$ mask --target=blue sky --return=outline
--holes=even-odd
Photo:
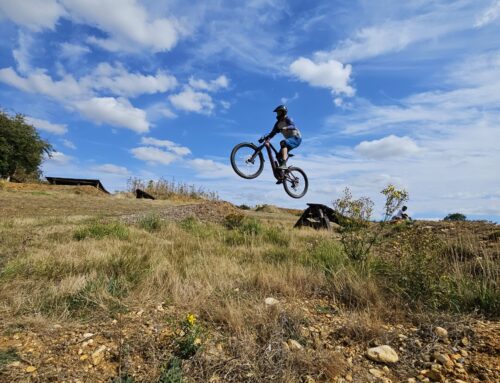
[[[500,126],[500,0],[438,0],[283,1],[279,0],[217,1],[143,0],[0,0],[0,107],[9,112],[22,112],[58,152],[42,165],[47,176],[100,178],[109,190],[123,190],[129,177],[156,179],[160,177],[193,183],[218,192],[222,198],[238,203],[254,204],[269,203],[302,208],[306,202],[332,203],[349,186],[355,196],[370,196],[381,209],[379,191],[390,182],[410,191],[409,211],[417,218],[441,218],[448,213],[461,212],[470,217],[499,221],[500,215]],[[240,141],[254,141],[271,129],[274,122],[273,108],[284,102],[305,138],[291,163],[302,167],[310,177],[310,193],[300,201],[292,200],[273,182],[269,166],[259,179],[248,181],[237,177],[230,168],[228,158],[232,147]]]

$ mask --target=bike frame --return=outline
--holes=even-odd
[[[273,174],[277,180],[279,180],[283,178],[283,171],[280,169],[278,169],[278,164],[275,158],[276,157],[277,158],[279,154],[278,150],[272,145],[270,141],[266,139],[263,144],[259,146],[252,157],[251,157],[250,161],[253,161],[257,155],[261,152],[264,147],[266,147],[266,149],[273,172]],[[274,155],[273,157],[273,153],[274,151]]]

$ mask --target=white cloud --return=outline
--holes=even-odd
[[[92,167],[92,170],[99,172],[124,176],[126,176],[130,174],[129,170],[125,167],[119,166],[112,164],[101,164],[103,165],[99,165]]]
[[[183,156],[187,155],[191,153],[190,149],[177,144],[171,141],[167,140],[163,140],[157,139],[150,137],[142,137],[141,144],[148,145],[165,148],[179,156]]]
[[[74,61],[79,59],[86,54],[91,52],[90,48],[87,46],[79,44],[74,44],[66,42],[60,43],[60,57]]]
[[[347,96],[353,96],[355,92],[354,88],[349,85],[351,78],[350,78],[352,69],[350,65],[344,65],[340,62],[335,60],[330,60],[323,62],[314,62],[309,59],[301,57],[290,64],[290,71],[301,80],[306,82],[313,86],[331,89],[332,94],[337,95],[343,94]]]
[[[189,85],[194,89],[209,91],[216,91],[220,89],[226,89],[229,85],[229,80],[225,75],[221,75],[216,79],[208,82],[204,80],[200,79],[196,79],[192,76],[189,80]]]
[[[61,152],[53,152],[52,154],[51,152],[51,157],[46,159],[46,162],[60,166],[61,165],[66,165],[70,163],[73,159],[72,157],[65,154]]]
[[[11,67],[0,69],[0,81],[26,92],[42,94],[57,100],[69,107],[77,110],[88,119],[99,124],[104,123],[114,126],[127,128],[140,133],[147,132],[149,127],[145,111],[135,107],[124,97],[95,97],[95,87],[111,88],[115,93],[138,94],[138,92],[151,92],[165,89],[175,83],[175,79],[161,73],[156,77],[151,77],[128,73],[122,68],[114,68],[103,64],[98,71],[100,75],[86,76],[77,81],[72,75],[64,74],[60,80],[55,80],[40,69],[35,70],[25,77],[20,76]],[[119,76],[104,78],[102,73],[108,70]]]
[[[89,42],[94,43],[105,49],[113,51],[129,51],[138,48],[147,48],[154,52],[168,51],[174,47],[184,30],[178,21],[173,18],[156,18],[147,11],[145,7],[134,0],[122,0],[118,3],[113,0],[61,0],[72,20],[94,26],[109,34],[110,38],[90,37]]]
[[[231,103],[229,101],[221,100],[220,103],[222,107],[226,110],[230,109],[231,105]]]
[[[6,68],[0,69],[0,81],[8,84],[26,92],[35,93],[39,93],[53,98],[59,100],[66,100],[69,98],[81,97],[89,92],[84,88],[70,75],[66,75],[60,80],[55,81],[41,69],[35,70],[26,77],[21,77],[10,67]]]
[[[281,104],[287,104],[291,103],[299,98],[299,94],[296,91],[292,97],[281,97],[280,102],[281,100]]]
[[[391,53],[402,51],[415,44],[431,41],[435,42],[448,34],[472,28],[471,19],[473,12],[467,1],[461,2],[456,1],[444,5],[437,2],[431,2],[425,6],[416,6],[409,2],[403,6],[401,2],[390,3],[385,6],[392,9],[395,14],[404,12],[405,8],[409,8],[411,16],[407,17],[403,16],[396,20],[392,19],[385,13],[378,17],[371,15],[366,19],[375,21],[372,25],[364,26],[356,30],[352,36],[339,42],[334,49],[316,52],[315,59],[322,61],[332,59],[351,63]],[[385,20],[377,22],[378,19]]]
[[[393,157],[409,156],[418,153],[420,149],[416,143],[409,137],[400,137],[393,135],[391,135],[378,140],[368,141],[364,141],[357,145],[355,149],[360,154],[365,157],[375,159],[381,159]]]
[[[27,123],[32,125],[36,128],[43,131],[58,135],[62,135],[66,133],[67,133],[67,126],[64,124],[55,124],[45,120],[31,117],[26,117],[25,119]]]
[[[160,149],[156,147],[148,146],[144,147],[138,147],[131,150],[135,158],[154,164],[158,164],[169,165],[180,157],[174,153],[165,151]]]
[[[228,177],[234,174],[230,166],[215,161],[210,159],[205,159],[197,158],[189,161],[188,163],[192,168],[196,170],[197,174],[200,178],[223,178]]]
[[[483,12],[481,16],[477,17],[475,25],[475,27],[479,28],[491,23],[498,19],[500,15],[500,0],[494,0],[492,4],[487,10]]]
[[[0,2],[0,14],[10,19],[14,22],[35,31],[43,30],[44,28],[53,29],[58,19],[65,14],[63,7],[55,0],[28,0],[16,1],[4,0]]]
[[[177,94],[171,95],[170,94],[169,99],[173,106],[178,109],[186,111],[199,113],[204,114],[211,114],[215,106],[210,95],[206,93],[194,91],[191,87],[186,87],[183,91]]]
[[[110,97],[94,97],[90,99],[76,102],[72,105],[77,109],[87,118],[99,124],[103,123],[118,127],[122,127],[127,128],[139,133],[144,133],[149,131],[149,124],[147,120],[145,111],[134,107],[127,99]]]
[[[100,63],[90,76],[83,77],[82,81],[98,91],[109,91],[114,95],[134,97],[144,94],[152,94],[160,92],[165,92],[172,89],[177,85],[177,81],[175,77],[160,71],[153,75],[145,75],[138,73],[130,73],[124,67],[120,65],[113,66],[108,63]]]
[[[12,54],[17,63],[17,68],[21,73],[25,73],[31,70],[30,59],[30,54],[32,50],[33,40],[30,34],[25,33],[21,31],[19,33],[18,48],[13,50]]]
[[[61,141],[64,146],[71,149],[75,150],[76,149],[76,145],[71,141],[67,139],[62,139]]]

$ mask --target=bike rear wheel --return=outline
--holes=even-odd
[[[303,170],[299,168],[295,167],[290,167],[285,171],[283,181],[283,186],[287,194],[293,198],[300,198],[304,196],[307,192],[308,188],[308,180],[307,176]]]
[[[247,179],[252,179],[258,177],[262,173],[264,165],[264,160],[262,152],[257,150],[258,148],[252,143],[240,143],[234,147],[231,153],[230,160],[233,170],[241,177]]]

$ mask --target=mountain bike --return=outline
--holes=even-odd
[[[231,153],[230,159],[233,170],[241,177],[247,179],[253,179],[257,177],[262,173],[264,166],[264,157],[262,150],[266,148],[273,172],[274,177],[283,184],[284,189],[289,196],[293,198],[301,198],[307,193],[308,187],[308,180],[307,176],[303,170],[297,167],[292,166],[284,170],[278,168],[278,161],[274,158],[278,157],[279,153],[271,143],[269,137],[262,137],[258,142],[262,145],[258,146],[249,142],[240,143],[234,147]],[[295,156],[289,153],[289,157]]]

